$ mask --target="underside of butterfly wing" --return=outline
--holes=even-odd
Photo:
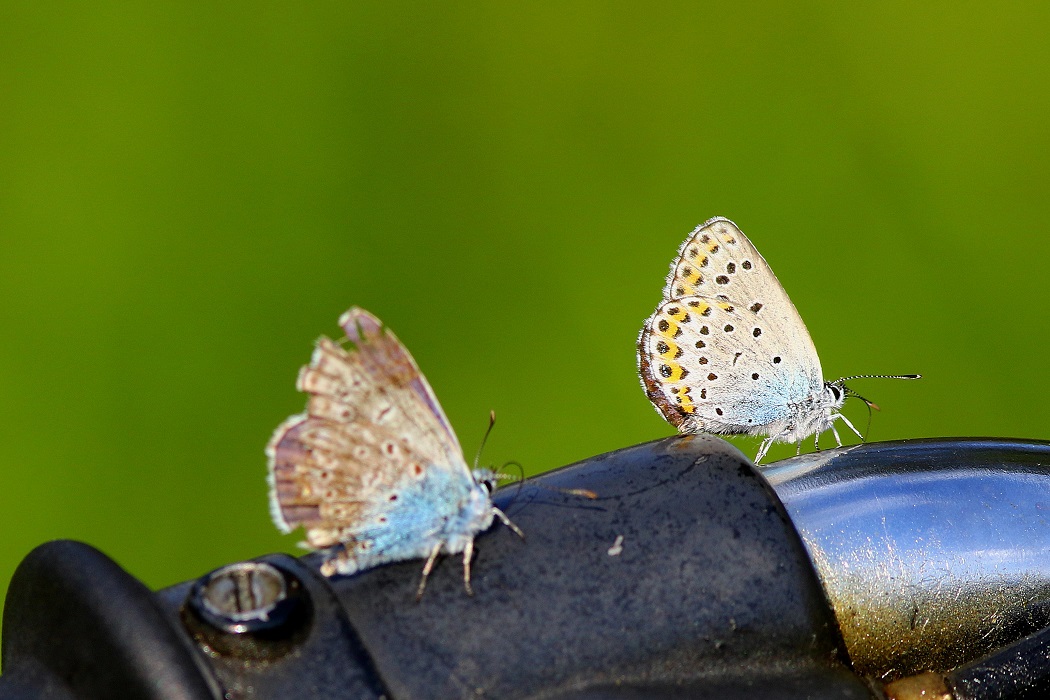
[[[820,362],[808,330],[780,282],[754,246],[733,222],[718,216],[697,227],[680,247],[664,288],[664,299],[644,325],[637,343],[638,368],[644,390],[658,412],[681,431],[766,435],[755,461],[762,459],[773,441],[796,442],[831,429],[837,443],[843,444],[833,424],[840,420],[859,436],[859,432],[840,411],[847,394],[842,382],[824,382]]]
[[[304,526],[307,544],[313,548],[342,547],[339,573],[347,573],[385,561],[426,556],[436,541],[455,547],[457,534],[478,532],[491,523],[491,505],[466,466],[457,440],[432,392],[405,347],[373,317],[360,309],[352,309],[340,319],[352,344],[346,348],[326,338],[320,338],[310,364],[299,373],[298,388],[310,395],[305,413],[289,419],[277,429],[267,448],[270,465],[271,510],[276,526],[285,533]],[[488,510],[471,506],[479,491],[483,494]]]
[[[639,371],[645,391],[660,413],[683,432],[702,432],[732,434],[769,434],[792,415],[792,406],[802,401],[821,385],[819,376],[797,372],[798,358],[787,349],[772,346],[765,340],[771,324],[760,309],[748,308],[721,299],[701,296],[688,296],[662,303],[644,326],[638,342]]]
[[[388,328],[383,327],[378,319],[362,309],[354,306],[340,317],[339,322],[350,342],[359,345],[361,365],[368,376],[385,378],[391,387],[409,389],[415,397],[425,408],[420,417],[419,426],[428,432],[436,432],[433,423],[437,423],[443,434],[432,436],[444,450],[462,458],[462,451],[458,439],[432,389],[407,350]]]
[[[792,340],[798,354],[807,368],[814,367],[820,375],[820,363],[812,340],[800,315],[768,264],[752,243],[733,222],[723,217],[714,217],[695,229],[681,246],[672,266],[664,290],[664,301],[690,296],[705,296],[732,303],[741,308],[767,308],[766,323],[777,325]],[[777,318],[769,318],[772,312]]]
[[[763,257],[733,222],[718,216],[697,227],[681,245],[664,288],[664,299],[642,328],[637,347],[638,369],[646,394],[663,417],[683,432],[777,434],[795,413],[795,406],[822,387],[822,373],[816,351],[802,319]]]

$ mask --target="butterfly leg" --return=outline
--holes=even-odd
[[[820,433],[818,432],[814,434],[814,446],[815,452],[820,452],[821,450],[819,444]]]
[[[801,446],[802,442],[803,441],[799,440],[796,445],[796,457],[800,455],[801,453]]]
[[[832,416],[833,421],[836,418],[841,419],[863,443],[865,440],[865,438],[845,416],[839,413]]]
[[[474,543],[473,538],[467,540],[464,550],[463,559],[464,581],[465,589],[468,595],[473,596],[474,594],[470,583],[471,571],[470,567],[473,554]]]
[[[330,549],[330,555],[322,564],[320,568],[321,573],[328,577],[336,575],[349,559],[349,555],[345,544],[338,545],[338,550],[333,555]]]
[[[523,532],[517,525],[512,522],[504,512],[493,505],[492,511],[502,522],[523,540],[526,538]]]
[[[832,424],[828,426],[832,432],[837,444],[840,448],[842,445],[841,439],[834,425]]]
[[[765,439],[761,444],[758,452],[754,461],[756,465],[761,461],[774,441],[774,437],[770,436]]]
[[[427,581],[444,543],[438,542],[431,551],[422,571],[422,577],[417,590],[416,598],[417,602],[421,599],[425,589]]]

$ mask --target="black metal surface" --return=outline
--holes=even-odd
[[[1045,629],[984,658],[948,673],[946,680],[958,700],[1044,700],[1050,697],[1050,629]]]
[[[309,622],[283,640],[260,636],[247,645],[222,645],[184,624],[193,580],[152,594],[94,549],[74,543],[51,543],[30,554],[14,578],[6,606],[0,698],[48,697],[45,687],[69,689],[70,697],[215,698],[463,698],[467,697],[592,699],[603,698],[768,698],[772,700],[872,697],[868,689],[843,663],[835,624],[804,549],[774,493],[737,449],[710,437],[670,438],[597,457],[497,493],[496,501],[527,533],[524,543],[500,524],[477,539],[473,598],[464,594],[459,557],[444,558],[434,572],[422,602],[414,601],[422,561],[380,567],[356,576],[328,580],[316,573],[319,557],[262,557],[300,584],[310,606]],[[538,484],[595,490],[597,501],[541,489]],[[619,555],[608,553],[618,536],[624,537]],[[266,643],[286,645],[263,654]]]

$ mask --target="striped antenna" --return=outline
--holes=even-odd
[[[832,383],[836,384],[847,381],[864,378],[882,378],[889,379],[910,380],[919,379],[923,376],[919,374],[893,375],[876,375],[870,374],[868,375],[857,375],[839,378]]]

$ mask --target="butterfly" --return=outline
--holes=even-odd
[[[637,363],[644,391],[660,414],[683,433],[747,434],[765,436],[754,462],[759,463],[774,442],[798,443],[812,434],[818,451],[820,434],[830,429],[839,447],[843,444],[834,423],[840,420],[863,440],[863,436],[840,410],[848,396],[856,396],[872,407],[877,407],[844,385],[849,380],[869,377],[915,379],[921,375],[859,375],[825,382],[816,350],[803,321],[778,279],[754,246],[732,221],[718,216],[697,227],[684,242],[672,264],[660,305],[642,327],[637,344]]]
[[[278,427],[265,450],[268,458],[271,514],[276,527],[284,534],[303,526],[308,547],[326,552],[320,571],[326,576],[351,574],[385,563],[418,558],[426,559],[416,597],[420,597],[439,554],[463,554],[463,578],[467,593],[473,595],[470,569],[475,537],[490,527],[496,517],[523,538],[523,534],[490,499],[498,475],[488,469],[469,469],[457,438],[433,392],[406,348],[377,318],[356,306],[340,316],[339,323],[346,335],[345,344],[320,337],[309,364],[300,370],[296,388],[310,395],[305,412],[291,417]]]

